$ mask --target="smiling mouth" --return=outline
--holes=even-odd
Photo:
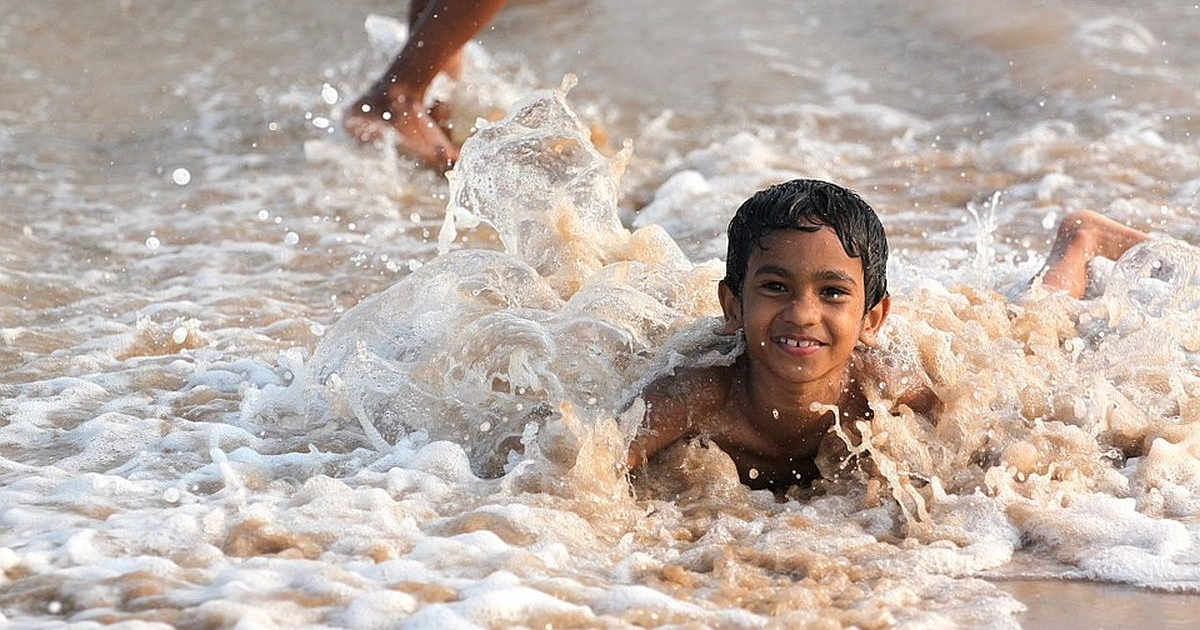
[[[775,342],[789,347],[798,348],[813,348],[825,345],[818,341],[809,339],[799,339],[783,337],[776,337]]]

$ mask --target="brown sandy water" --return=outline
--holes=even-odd
[[[1010,593],[1028,608],[1016,617],[1026,630],[1049,629],[1065,630],[1157,628],[1170,629],[1192,628],[1200,617],[1200,595],[1156,592],[1126,586],[1091,582],[1077,582],[1058,580],[1030,580],[1023,581],[999,582],[1000,587]]]
[[[577,74],[569,106],[633,148],[617,186],[587,188],[620,222],[561,220],[562,235],[538,251],[574,261],[553,278],[508,284],[482,273],[508,267],[518,280],[528,269],[508,259],[475,267],[436,254],[451,186],[384,148],[355,147],[338,130],[341,109],[387,61],[363,29],[369,14],[401,15],[395,2],[292,2],[278,6],[230,0],[183,6],[135,1],[80,4],[54,1],[14,6],[0,20],[0,619],[15,628],[94,623],[371,627],[474,626],[941,627],[1149,627],[1195,620],[1200,394],[1193,284],[1185,276],[1168,291],[1131,271],[1131,288],[1076,305],[1020,300],[1016,291],[1037,267],[1058,217],[1083,206],[1191,243],[1200,242],[1197,5],[1188,2],[931,2],[688,2],[514,1],[481,36],[464,84],[445,86],[469,121]],[[953,405],[937,432],[901,416],[872,435],[876,458],[940,484],[854,483],[810,500],[780,503],[739,486],[722,456],[692,448],[658,487],[631,489],[614,469],[623,437],[608,404],[659,362],[663,347],[701,346],[728,213],[753,189],[795,175],[849,182],[877,206],[893,239],[894,351],[909,343]],[[355,350],[355,370],[338,373],[347,396],[335,414],[314,403],[330,338]],[[507,430],[528,441],[531,454],[497,480],[476,477],[480,459]],[[535,205],[553,197],[527,177],[484,198]],[[450,250],[501,250],[495,230],[462,228]]]

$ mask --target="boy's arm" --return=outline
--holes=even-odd
[[[700,420],[707,415],[706,410],[710,408],[714,394],[720,393],[719,384],[710,376],[703,372],[687,372],[675,377],[666,377],[651,384],[643,393],[646,409],[642,425],[630,445],[626,461],[628,468],[632,469],[645,463],[650,457],[681,439],[691,436],[702,430]]]
[[[647,388],[643,395],[646,407],[644,419],[629,447],[626,462],[628,469],[632,469],[643,464],[653,455],[685,436],[688,428],[686,420],[681,420],[678,407],[679,400],[666,395],[662,383],[656,383]]]

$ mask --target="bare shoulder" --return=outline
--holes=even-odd
[[[902,388],[889,387],[896,407],[907,406],[914,412],[934,422],[940,414],[944,405],[940,398],[934,390],[928,374],[918,368],[916,363],[906,362],[900,373],[896,373],[897,367],[883,365],[878,358],[860,354],[855,364],[854,377],[865,388],[872,388],[887,383],[893,386],[903,383]]]
[[[923,383],[902,393],[896,400],[896,405],[906,405],[914,412],[936,423],[944,406],[943,402],[933,389]]]
[[[710,426],[726,405],[732,381],[732,367],[711,367],[695,369],[683,369],[655,381],[642,392],[646,408],[644,421],[630,447],[629,462],[631,466],[637,465],[676,441],[712,430]]]
[[[681,369],[676,374],[657,380],[643,393],[647,408],[647,428],[677,427],[681,432],[700,432],[708,430],[707,423],[726,406],[732,380],[730,367],[711,367],[695,369]]]
[[[645,394],[649,404],[652,398],[657,403],[682,402],[689,402],[694,405],[725,401],[729,390],[731,381],[731,368],[723,366],[716,367],[680,369],[675,373],[656,380],[646,389]]]

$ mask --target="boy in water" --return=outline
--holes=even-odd
[[[818,475],[814,457],[834,418],[827,406],[835,406],[846,422],[872,417],[862,387],[863,349],[873,347],[891,308],[886,279],[888,247],[884,230],[873,209],[854,192],[833,184],[812,180],[793,180],[758,192],[739,208],[728,228],[727,274],[717,287],[727,333],[745,336],[745,352],[730,366],[685,370],[656,382],[645,390],[646,418],[630,447],[626,463],[632,469],[675,442],[705,435],[734,460],[742,482],[754,488],[782,489],[814,480]],[[1040,273],[1043,285],[1081,298],[1086,287],[1088,263],[1097,255],[1115,259],[1147,235],[1086,210],[1069,216],[1061,225],[1045,268]],[[931,419],[941,403],[930,389],[922,387],[901,394],[895,402]]]

